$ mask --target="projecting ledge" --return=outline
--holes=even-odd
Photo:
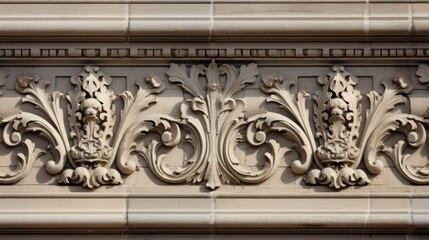
[[[283,197],[279,196],[256,197],[248,196],[217,196],[211,193],[188,196],[153,194],[113,194],[109,196],[101,194],[89,194],[85,197],[81,194],[64,193],[55,197],[55,194],[35,196],[13,196],[9,194],[0,199],[1,213],[0,232],[65,232],[136,233],[209,233],[213,232],[220,233],[311,233],[327,232],[344,233],[425,233],[429,227],[429,208],[427,204],[429,198],[383,197],[368,198],[360,196],[354,198],[350,196],[345,197],[335,196],[330,197],[321,195]]]
[[[49,1],[30,0],[18,2],[3,0],[0,4],[0,41],[32,41],[36,40],[97,41],[103,40],[116,41],[281,41],[299,40],[320,41],[345,41],[350,40],[365,41],[384,40],[393,41],[402,40],[406,41],[425,40],[429,38],[429,18],[427,17],[428,5],[419,1],[376,1],[378,2],[338,0],[326,1],[304,1],[300,2],[289,0],[263,1],[249,1],[245,3],[233,0],[199,1],[129,1],[121,0],[97,1],[65,0]]]

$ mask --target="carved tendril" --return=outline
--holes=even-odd
[[[18,153],[18,167],[14,173],[0,174],[0,183],[13,183],[20,180],[27,174],[35,160],[45,152],[38,149],[35,144],[28,139],[23,139],[23,134],[34,133],[49,143],[48,149],[54,158],[48,161],[45,166],[48,173],[57,176],[57,182],[65,184],[79,184],[84,187],[93,188],[108,184],[122,184],[121,174],[111,166],[117,157],[118,148],[130,149],[130,147],[119,144],[127,130],[135,123],[135,119],[143,116],[142,111],[157,101],[154,95],[163,91],[164,85],[161,77],[150,73],[146,78],[146,87],[141,87],[134,101],[134,97],[131,93],[127,92],[122,95],[125,100],[125,106],[119,126],[119,132],[117,136],[112,133],[116,121],[114,100],[116,96],[108,87],[111,81],[110,77],[106,75],[97,67],[86,66],[80,74],[72,79],[75,88],[66,95],[69,129],[64,123],[64,112],[61,107],[62,94],[56,91],[50,95],[45,92],[47,84],[36,75],[27,74],[19,76],[16,87],[17,91],[24,94],[22,102],[31,104],[41,112],[35,113],[22,112],[8,117],[2,120],[4,143],[8,146],[12,147],[22,144],[26,150],[26,154]],[[120,170],[127,175],[137,168],[127,168],[127,159],[119,159],[117,164]],[[65,169],[66,161],[70,164],[71,169]],[[111,138],[115,138],[113,146],[111,144]],[[144,120],[140,124],[145,125]],[[134,165],[131,162],[128,166]]]

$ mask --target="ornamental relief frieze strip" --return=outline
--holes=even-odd
[[[243,65],[238,68],[228,64],[219,65],[213,61],[207,65],[195,65],[191,66],[172,64],[165,73],[170,83],[183,90],[185,96],[177,112],[169,114],[148,112],[149,108],[158,103],[157,95],[164,91],[166,82],[163,76],[151,73],[136,83],[139,88],[135,95],[128,90],[118,94],[109,89],[112,79],[98,67],[86,65],[79,74],[71,79],[74,89],[66,93],[56,91],[50,94],[46,92],[47,83],[34,74],[19,74],[16,83],[16,90],[23,95],[21,103],[33,105],[37,112],[22,112],[1,119],[3,144],[11,148],[19,146],[25,151],[16,155],[16,169],[8,173],[0,173],[0,184],[16,183],[27,175],[36,159],[47,154],[54,159],[45,162],[46,171],[56,177],[58,184],[75,184],[92,189],[105,185],[123,184],[123,178],[138,170],[137,162],[130,155],[138,155],[157,178],[169,183],[201,183],[211,190],[218,189],[222,184],[260,183],[271,177],[284,157],[288,158],[294,150],[299,158],[291,162],[290,167],[293,174],[302,175],[305,183],[312,185],[325,185],[337,189],[355,185],[368,185],[373,175],[379,175],[383,169],[381,154],[391,159],[398,170],[409,181],[419,184],[429,184],[429,167],[410,161],[412,155],[424,147],[429,120],[422,117],[404,112],[400,106],[406,103],[408,94],[412,91],[411,85],[403,75],[397,74],[389,81],[382,82],[386,90],[381,94],[371,90],[366,96],[356,89],[359,79],[342,66],[334,66],[318,79],[319,89],[313,94],[302,91],[294,94],[290,89],[294,83],[283,79],[282,75],[274,73],[261,75],[261,95],[267,94],[266,103],[280,107],[280,112],[267,111],[259,114],[246,114],[246,99],[238,96],[246,87],[255,83],[260,73],[256,64]],[[239,144],[245,144],[264,152],[264,166],[254,168],[243,165],[236,153]],[[165,152],[178,148],[181,143],[191,145],[192,151],[180,167],[170,167]],[[420,65],[416,73],[422,84],[429,82],[429,66]],[[40,149],[34,141],[34,135],[50,144],[46,149]],[[405,137],[390,146],[387,140],[394,134]],[[273,135],[293,142],[291,147],[283,146]],[[0,71],[0,90],[4,86],[7,74]],[[363,109],[362,98],[368,98],[369,109]],[[115,113],[117,107],[121,107],[119,115]],[[159,136],[148,140],[147,135]]]

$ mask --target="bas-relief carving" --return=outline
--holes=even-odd
[[[406,102],[405,94],[411,91],[410,84],[399,74],[390,82],[384,83],[385,92],[381,95],[374,91],[369,92],[367,96],[370,102],[370,107],[362,117],[361,101],[363,96],[354,88],[358,82],[358,78],[346,71],[344,67],[334,66],[327,74],[319,77],[318,81],[322,88],[312,96],[303,91],[293,96],[289,90],[289,83],[283,86],[281,76],[275,75],[264,76],[262,90],[272,95],[266,101],[274,102],[293,115],[300,128],[304,131],[312,149],[311,154],[317,167],[309,171],[304,178],[305,183],[327,185],[337,189],[352,185],[367,185],[370,181],[364,170],[358,169],[359,165],[363,160],[366,168],[371,174],[379,174],[384,166],[378,158],[378,153],[383,153],[389,156],[403,175],[410,180],[417,183],[425,183],[423,176],[417,176],[422,170],[414,170],[407,162],[408,154],[404,154],[406,148],[421,148],[426,140],[426,133],[424,125],[429,122],[421,117],[399,112],[397,106]],[[385,146],[384,141],[395,131],[403,132],[406,136],[406,141],[401,140],[392,147]],[[313,100],[313,117],[309,117],[309,111],[306,107],[306,102],[311,96]],[[362,132],[359,131],[363,116],[366,120]],[[315,130],[310,129],[310,120],[314,121]]]
[[[0,71],[0,96],[4,94],[5,90],[6,78],[8,75],[7,73]]]
[[[305,174],[304,181],[309,184],[326,185],[338,189],[352,185],[364,185],[370,182],[367,172],[378,175],[383,167],[378,154],[384,154],[392,159],[400,173],[412,182],[424,184],[429,182],[429,170],[423,166],[415,166],[408,161],[411,155],[422,147],[426,140],[426,119],[399,111],[398,106],[406,102],[405,95],[411,91],[410,85],[403,76],[397,74],[392,81],[384,83],[385,91],[381,95],[373,90],[367,94],[371,106],[364,112],[361,103],[363,96],[356,88],[359,79],[341,66],[335,66],[326,74],[319,77],[320,90],[311,95],[303,91],[293,95],[289,90],[292,83],[284,80],[279,74],[262,75],[261,91],[270,94],[266,102],[275,103],[291,115],[268,112],[249,117],[245,113],[245,99],[237,97],[237,93],[256,81],[259,72],[255,64],[244,65],[238,70],[234,66],[212,62],[207,66],[193,66],[189,69],[184,65],[172,64],[166,73],[170,82],[180,87],[189,94],[180,105],[180,113],[168,115],[162,113],[146,114],[145,110],[158,101],[155,95],[164,90],[163,77],[149,73],[143,82],[138,82],[139,90],[134,96],[129,90],[117,95],[108,88],[112,80],[97,67],[87,66],[71,83],[76,87],[66,95],[57,91],[49,95],[45,91],[46,85],[37,75],[25,74],[18,77],[16,90],[24,95],[22,102],[31,104],[41,111],[37,113],[22,112],[1,120],[4,144],[11,147],[21,144],[26,152],[17,154],[17,168],[13,173],[0,173],[0,183],[14,183],[26,176],[34,160],[47,152],[37,148],[34,142],[22,136],[28,133],[35,133],[50,144],[48,150],[54,158],[45,164],[48,173],[56,175],[59,183],[68,184],[79,184],[90,189],[106,184],[121,184],[122,174],[130,174],[137,170],[136,162],[128,160],[131,153],[136,153],[143,158],[154,175],[167,182],[204,182],[208,188],[214,189],[225,183],[260,183],[271,176],[283,156],[293,150],[299,153],[300,159],[292,161],[290,168],[294,174]],[[241,165],[234,151],[240,141],[255,147],[265,144],[270,151],[265,154],[265,167],[255,170]],[[169,168],[166,156],[158,151],[162,148],[172,149],[184,141],[191,145],[193,153],[181,167]],[[291,149],[282,146],[273,139],[268,139],[268,132],[278,133],[295,144]],[[395,132],[402,133],[407,137],[388,147],[384,142]],[[429,78],[428,67],[422,64],[416,73],[423,84]],[[115,115],[115,99],[118,95],[124,104],[120,117]],[[150,131],[161,136],[148,142],[142,141]],[[4,85],[5,73],[0,74],[0,87]],[[60,108],[62,100],[67,102],[67,109]],[[306,104],[312,100],[312,109]]]
[[[187,138],[192,144],[197,153],[194,159],[188,160],[189,165],[180,172],[161,175],[162,180],[170,181],[183,180],[195,182],[206,181],[206,186],[212,189],[220,186],[223,182],[228,183],[232,182],[237,184],[241,181],[251,183],[261,182],[268,178],[274,171],[279,160],[282,156],[279,144],[274,141],[265,141],[265,133],[262,128],[262,124],[256,124],[265,116],[256,116],[246,119],[244,113],[246,101],[242,98],[235,98],[234,95],[243,89],[248,84],[254,83],[259,72],[256,64],[242,65],[239,71],[233,66],[225,64],[219,66],[213,62],[206,67],[201,65],[192,67],[188,76],[186,65],[172,64],[167,72],[170,82],[177,84],[192,96],[181,104],[181,125],[198,134],[188,134]],[[240,161],[235,155],[234,150],[238,142],[243,140],[239,132],[248,126],[247,136],[248,142],[254,146],[266,143],[273,153],[266,153],[267,160],[264,169],[253,171],[240,166]],[[198,80],[200,76],[204,77],[207,91],[200,85]],[[221,74],[226,77],[226,82],[222,88],[220,81]],[[158,171],[154,172],[159,175]]]
[[[16,90],[24,95],[22,102],[31,104],[42,112],[36,113],[23,112],[5,118],[1,122],[4,128],[3,139],[5,144],[12,147],[21,143],[26,150],[26,154],[18,153],[18,167],[14,173],[0,175],[0,183],[10,183],[18,181],[23,178],[30,168],[35,159],[46,152],[36,148],[34,143],[29,139],[23,139],[23,135],[31,132],[35,133],[49,143],[48,150],[54,158],[46,163],[45,167],[49,174],[56,175],[59,183],[72,184],[80,184],[85,187],[92,188],[107,184],[118,184],[123,181],[119,172],[111,167],[115,159],[120,159],[120,148],[126,148],[128,142],[124,140],[124,136],[128,129],[132,127],[137,119],[144,119],[143,110],[156,101],[154,94],[161,92],[164,88],[161,77],[153,75],[146,76],[146,85],[143,89],[143,83],[138,83],[140,88],[135,97],[127,91],[119,95],[123,100],[125,106],[120,119],[117,132],[113,134],[113,128],[116,123],[114,100],[116,96],[108,87],[111,81],[110,77],[106,75],[97,67],[88,66],[77,76],[71,80],[75,88],[65,96],[68,102],[66,119],[61,104],[65,94],[56,91],[50,95],[45,92],[47,83],[40,80],[37,75],[28,74],[20,75],[17,80]],[[120,170],[123,166],[122,161],[116,161]],[[64,122],[68,120],[68,129]],[[66,168],[67,163],[72,168]]]

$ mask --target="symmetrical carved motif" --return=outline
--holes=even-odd
[[[0,183],[14,183],[25,177],[36,159],[49,152],[54,159],[47,162],[45,166],[48,173],[56,175],[59,183],[68,184],[79,184],[85,187],[92,188],[107,184],[120,184],[122,180],[121,174],[130,174],[137,170],[137,163],[129,157],[134,152],[142,157],[156,177],[170,183],[205,181],[208,188],[214,189],[225,183],[261,183],[274,173],[281,158],[293,150],[299,153],[300,159],[291,162],[291,171],[296,174],[305,174],[304,181],[310,184],[328,185],[337,189],[354,185],[367,185],[370,181],[366,173],[379,174],[384,167],[378,155],[383,154],[391,158],[401,174],[414,183],[429,184],[429,169],[427,165],[416,164],[411,160],[414,153],[420,152],[426,140],[426,130],[429,120],[402,112],[397,106],[406,102],[405,94],[411,92],[411,86],[402,75],[397,74],[391,82],[383,83],[386,91],[381,95],[374,91],[367,93],[369,104],[366,114],[362,114],[362,100],[364,96],[356,89],[358,78],[340,66],[335,66],[326,74],[317,78],[321,88],[312,95],[302,91],[294,94],[289,90],[293,83],[283,80],[282,76],[275,74],[262,75],[261,91],[270,94],[266,102],[276,103],[290,115],[271,112],[249,116],[245,115],[245,100],[236,96],[249,84],[254,83],[259,72],[256,64],[242,65],[238,71],[234,66],[224,64],[220,66],[213,62],[207,66],[199,65],[188,68],[184,65],[172,64],[166,73],[170,82],[176,84],[186,92],[177,117],[161,113],[147,114],[145,110],[158,101],[155,95],[162,92],[165,87],[162,77],[154,74],[148,74],[143,81],[136,82],[139,88],[135,96],[129,90],[117,95],[108,88],[112,80],[97,67],[86,66],[78,76],[72,78],[74,89],[65,96],[67,103],[67,115],[62,107],[64,94],[56,91],[48,95],[45,90],[47,85],[36,75],[29,74],[19,75],[15,89],[24,95],[21,102],[32,104],[39,112],[23,112],[2,119],[0,123],[3,128],[3,143],[11,147],[21,144],[25,152],[17,154],[17,169],[10,173],[0,173]],[[236,154],[237,145],[242,142],[258,147],[265,144],[269,151],[265,155],[265,165],[259,168],[244,166]],[[176,148],[185,140],[192,148],[192,153],[181,166],[171,167],[164,150]],[[37,143],[28,138],[22,138],[27,133],[35,133],[49,143],[47,151],[41,150]],[[294,143],[291,149],[268,137],[269,132],[280,133],[283,137]],[[429,67],[421,64],[416,73],[422,83],[427,84],[429,77]],[[386,142],[393,132],[402,133],[405,138],[396,142],[393,146],[387,146]],[[114,101],[118,95],[123,102],[123,107],[118,121]],[[4,86],[6,74],[0,72],[0,87]],[[149,133],[158,134],[151,141],[144,140]],[[359,169],[362,161],[366,169]],[[312,103],[312,115],[309,107]],[[313,102],[306,101],[311,97]]]
[[[256,65],[241,66],[239,73],[235,67],[226,64],[219,66],[214,62],[206,66],[192,66],[189,72],[185,65],[172,64],[167,72],[170,82],[177,84],[190,94],[190,98],[185,99],[180,106],[180,118],[173,118],[166,115],[158,114],[153,124],[160,135],[160,141],[155,139],[146,144],[134,144],[132,149],[123,152],[125,153],[136,152],[142,156],[153,173],[159,178],[167,182],[175,183],[182,182],[198,182],[205,181],[208,188],[215,189],[223,183],[233,183],[237,184],[241,182],[254,183],[262,182],[273,174],[279,161],[289,149],[280,147],[280,144],[273,139],[267,140],[267,132],[273,131],[280,132],[287,138],[297,142],[297,148],[305,160],[303,164],[296,160],[293,165],[293,171],[302,174],[309,166],[310,150],[308,140],[301,137],[305,134],[298,129],[293,121],[281,115],[273,113],[261,114],[247,118],[244,114],[245,106],[245,99],[233,97],[248,84],[254,83],[259,72]],[[265,165],[260,169],[256,170],[243,166],[234,153],[238,143],[243,141],[242,133],[244,130],[248,144],[256,147],[265,144],[271,152],[265,153],[266,159]],[[158,150],[162,146],[170,148],[176,147],[180,141],[182,131],[187,132],[185,139],[193,148],[193,154],[180,166],[173,169],[169,167],[168,160],[164,154],[160,154]],[[147,131],[140,125],[132,130],[125,141],[138,142]],[[132,162],[119,165],[122,172],[131,173],[135,168]],[[205,82],[202,86],[199,80],[203,78]],[[221,83],[221,77],[225,77],[225,82]],[[122,160],[128,157],[120,155]],[[126,170],[120,167],[125,166]]]
[[[318,81],[322,88],[313,95],[313,106],[315,135],[312,134],[309,113],[306,107],[306,102],[310,95],[303,91],[293,95],[289,90],[291,83],[287,83],[286,88],[282,84],[282,77],[277,75],[268,75],[263,77],[262,90],[272,95],[266,101],[275,102],[288,111],[294,117],[300,128],[304,131],[312,149],[312,155],[318,168],[310,171],[304,178],[305,183],[328,185],[337,189],[352,185],[364,185],[370,182],[366,173],[358,167],[362,159],[368,171],[373,174],[377,174],[381,172],[383,165],[377,158],[380,152],[384,153],[391,157],[404,176],[413,181],[419,183],[424,182],[422,171],[411,171],[411,166],[407,162],[408,155],[404,154],[405,147],[409,146],[415,150],[423,146],[426,138],[426,134],[423,124],[427,123],[426,119],[397,111],[396,106],[407,101],[401,94],[407,93],[411,90],[409,85],[401,75],[395,76],[392,83],[385,83],[385,91],[383,96],[372,90],[368,95],[370,106],[366,113],[366,120],[362,135],[358,134],[362,120],[361,111],[361,103],[362,96],[359,91],[354,88],[358,81],[356,77],[346,71],[344,67],[335,67],[327,74],[319,77]],[[383,144],[393,131],[400,131],[407,135],[406,142],[401,140],[393,147],[388,147]]]
[[[155,174],[162,179],[169,182],[181,182],[186,181],[199,182],[205,179],[207,187],[214,189],[222,184],[231,182],[235,183],[244,182],[255,183],[267,179],[275,169],[281,151],[278,144],[274,140],[266,142],[269,148],[273,150],[273,154],[267,153],[267,162],[262,170],[255,171],[242,167],[234,152],[235,146],[242,138],[239,132],[251,123],[255,124],[259,117],[255,117],[246,120],[244,115],[245,101],[241,98],[234,98],[234,95],[244,88],[246,84],[255,82],[258,72],[256,64],[241,67],[239,72],[232,66],[224,64],[220,66],[213,62],[208,67],[202,66],[192,66],[189,76],[185,65],[172,64],[167,72],[170,82],[177,84],[190,94],[191,98],[185,100],[180,107],[181,115],[180,120],[174,121],[188,132],[186,138],[194,148],[194,154],[186,163],[184,167],[173,171],[161,166],[162,156],[158,156],[152,149],[157,149],[156,142],[145,148],[139,150]],[[249,128],[247,135],[249,143],[255,146],[265,143],[265,132],[255,132]],[[205,78],[205,85],[200,85],[199,80],[200,76]],[[226,81],[223,87],[220,81],[222,75],[226,77]],[[170,135],[165,138],[171,139]],[[206,92],[203,87],[207,87]]]
[[[35,144],[29,139],[22,140],[22,135],[27,132],[33,132],[37,133],[50,144],[48,148],[54,158],[46,163],[47,172],[57,176],[58,182],[66,184],[80,184],[85,187],[92,188],[107,184],[120,184],[122,180],[119,172],[111,167],[117,155],[119,146],[125,147],[122,142],[129,143],[123,139],[124,133],[133,126],[135,120],[143,115],[142,110],[146,109],[151,103],[155,103],[156,99],[153,94],[161,92],[164,88],[161,78],[150,73],[146,78],[147,87],[143,88],[141,83],[136,97],[139,101],[134,101],[131,93],[127,91],[120,95],[125,103],[125,108],[122,114],[118,129],[112,146],[113,128],[116,122],[114,100],[116,96],[108,88],[111,81],[110,77],[106,75],[97,67],[86,66],[78,76],[72,79],[75,89],[69,92],[66,97],[68,101],[68,123],[69,131],[67,131],[61,102],[63,94],[57,91],[50,95],[45,92],[47,83],[41,82],[38,76],[29,74],[19,76],[16,87],[17,91],[25,95],[22,100],[23,103],[27,102],[32,104],[35,108],[40,109],[42,113],[23,112],[5,118],[1,122],[4,127],[3,137],[5,145],[16,146],[22,142],[27,154],[18,154],[19,160],[18,168],[12,174],[0,174],[0,183],[11,183],[20,180],[28,173],[33,161],[46,152],[36,148]],[[117,165],[121,167],[121,161],[118,157]],[[65,170],[67,161],[71,167]]]

